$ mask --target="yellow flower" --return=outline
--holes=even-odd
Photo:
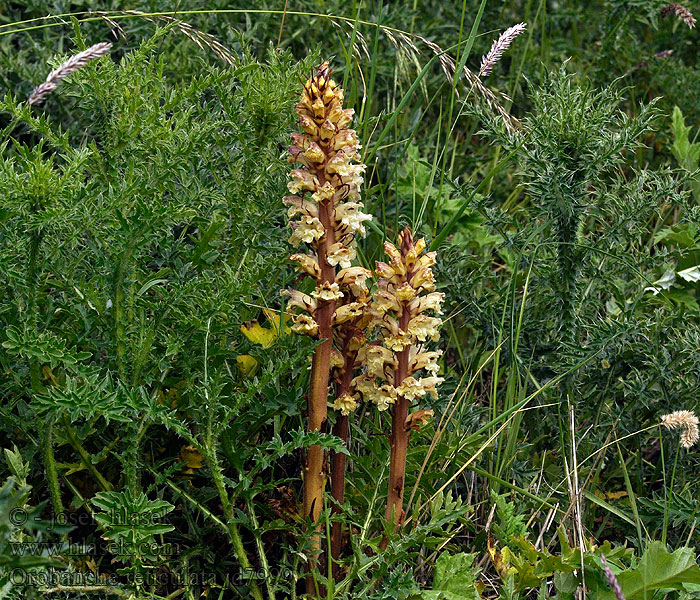
[[[442,350],[425,352],[418,352],[418,346],[412,346],[409,356],[409,374],[422,369],[423,369],[434,375],[440,370],[437,361],[442,354]]]
[[[310,314],[314,314],[317,307],[317,302],[312,297],[297,290],[289,289],[281,291],[281,295],[290,297],[288,308],[297,308]]]
[[[301,217],[298,221],[292,222],[294,229],[293,233],[289,240],[292,245],[297,246],[302,242],[307,243],[311,243],[322,238],[325,234],[325,230],[321,222],[317,217],[305,215]]]
[[[367,292],[368,290],[366,283],[367,279],[371,276],[371,272],[369,270],[362,267],[351,267],[347,268],[343,268],[336,276],[336,282],[343,286],[347,286],[355,296],[360,296]]]
[[[335,243],[328,248],[328,253],[326,259],[329,265],[334,266],[339,265],[343,268],[348,268],[351,266],[351,262],[357,256],[354,248],[345,246],[341,243]]]
[[[293,323],[290,328],[297,333],[314,337],[318,332],[318,325],[312,317],[304,314],[300,314],[293,317]]]
[[[314,297],[323,301],[329,301],[338,300],[343,298],[343,294],[337,283],[331,283],[325,282],[316,286],[316,289],[310,294]]]
[[[368,374],[374,377],[385,378],[385,366],[389,366],[392,370],[395,366],[394,354],[388,349],[379,345],[372,345],[364,347],[358,357],[366,366]]]
[[[438,318],[420,314],[410,320],[407,329],[408,334],[417,340],[423,342],[429,339],[435,341],[439,340],[439,332],[438,328],[442,321]]]
[[[425,391],[419,380],[416,380],[414,377],[410,376],[405,378],[397,388],[396,387],[397,394],[411,401],[416,399],[424,395]]]
[[[315,279],[319,279],[321,274],[317,259],[313,256],[301,254],[294,254],[289,257],[291,260],[299,263],[298,268],[301,271],[306,273]]]
[[[356,399],[352,396],[348,394],[345,394],[335,399],[335,400],[331,406],[336,410],[340,411],[342,415],[346,416],[357,408],[357,403]]]
[[[352,319],[354,319],[362,315],[366,305],[362,302],[352,302],[336,308],[333,320],[333,323],[337,325],[344,323]]]

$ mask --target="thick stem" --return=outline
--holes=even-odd
[[[344,502],[345,488],[345,479],[347,456],[343,453],[333,453],[331,460],[331,493],[335,503],[332,510],[335,515],[341,512],[341,506]],[[349,392],[354,373],[355,364],[357,357],[357,351],[351,351],[349,347],[349,338],[347,335],[343,345],[342,351],[344,358],[344,365],[342,376],[336,385],[336,393],[339,398]],[[336,579],[338,570],[336,562],[340,557],[342,549],[342,536],[343,528],[341,522],[336,521],[331,524],[331,554],[333,561],[333,575]],[[346,448],[349,440],[349,416],[340,414],[334,427],[333,433],[343,441]]]
[[[389,486],[385,516],[385,520],[391,525],[390,530],[394,531],[403,522],[403,498],[405,483],[406,460],[408,445],[408,432],[406,428],[406,421],[408,414],[408,400],[400,396],[393,408]]]
[[[327,419],[328,392],[332,343],[332,319],[335,309],[335,301],[320,301],[316,314],[320,338],[325,340],[317,346],[313,356],[310,389],[308,400],[308,432],[322,431]],[[309,446],[304,469],[304,516],[311,519],[314,524],[314,532],[311,538],[311,552],[309,563],[310,573],[316,569],[321,551],[321,533],[318,524],[323,502],[323,496],[326,476],[324,471],[326,456],[321,446]],[[335,241],[331,218],[332,207],[325,202],[319,205],[319,219],[324,227],[326,234],[318,247],[318,262],[321,270],[322,282],[334,283],[335,279],[335,268],[327,263],[327,248]],[[311,574],[306,580],[307,592],[313,595],[316,591],[314,579]]]
[[[327,402],[331,347],[331,341],[328,337],[324,342],[317,347],[313,359],[310,392],[308,400],[308,432],[320,431],[326,422],[327,414]],[[323,470],[324,454],[321,446],[312,446],[308,448],[306,463],[304,470],[304,514],[315,523],[318,521],[323,502],[323,492],[325,481],[325,475]],[[323,332],[323,327],[319,326],[320,336],[329,335],[328,331]]]
[[[331,490],[332,496],[335,501],[333,508],[334,515],[341,512],[341,506],[344,502],[346,461],[347,456],[343,453],[333,453],[331,461]],[[342,547],[342,523],[338,521],[334,521],[331,526],[331,555],[334,562],[333,568],[334,578],[337,574],[337,565],[334,563],[340,558]],[[346,445],[349,437],[349,417],[340,415],[334,427],[333,434],[343,440]]]
[[[403,521],[403,498],[405,482],[406,461],[409,437],[409,433],[406,428],[406,421],[408,414],[409,401],[405,398],[399,396],[392,410],[392,423],[390,469],[387,502],[385,513],[385,519],[389,527],[389,531],[394,532],[398,529]],[[406,348],[397,354],[397,363],[394,386],[398,388],[406,377],[408,373],[409,350]],[[402,330],[406,329],[411,316],[405,305],[400,321],[400,326]],[[388,543],[386,535],[381,542],[381,547],[385,548]]]

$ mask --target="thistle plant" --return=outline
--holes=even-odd
[[[331,367],[336,369],[339,395],[334,403],[344,417],[356,406],[348,387],[344,383],[342,368],[349,373],[354,359],[348,358],[349,364],[333,347],[334,332],[340,325],[344,326],[337,339],[347,350],[354,347],[353,321],[361,315],[366,302],[366,280],[370,273],[363,268],[351,266],[355,255],[355,236],[365,234],[363,222],[372,218],[361,211],[360,192],[365,166],[359,163],[359,144],[355,131],[348,127],[355,111],[343,108],[343,92],[332,79],[329,64],[325,61],[305,84],[302,97],[296,108],[303,133],[293,133],[288,161],[302,166],[292,171],[288,189],[293,195],[284,198],[293,231],[290,241],[294,246],[305,245],[309,253],[295,253],[289,258],[296,262],[300,271],[316,283],[310,295],[297,290],[285,290],[290,299],[289,307],[299,311],[293,318],[292,330],[321,341],[314,351],[308,402],[308,432],[323,431],[327,417],[328,393]],[[316,445],[308,449],[304,471],[304,515],[314,523],[318,522],[322,506],[326,475],[324,471],[325,458],[322,446]],[[317,553],[320,549],[320,538],[317,532],[312,538],[312,547]]]
[[[406,458],[410,431],[432,415],[432,410],[417,410],[409,416],[409,409],[412,402],[427,394],[437,397],[437,386],[444,380],[437,376],[440,351],[430,351],[425,348],[427,343],[438,340],[441,319],[429,313],[440,314],[444,294],[435,291],[434,277],[431,268],[435,263],[436,252],[425,252],[426,246],[424,239],[414,241],[411,230],[407,226],[399,235],[398,248],[387,241],[384,247],[390,262],[376,262],[376,272],[378,279],[371,306],[372,321],[369,327],[378,329],[378,341],[365,346],[359,351],[367,372],[355,379],[356,387],[366,399],[375,403],[380,411],[392,407],[392,420],[390,470],[385,520],[392,531],[403,522],[403,499],[405,483]]]

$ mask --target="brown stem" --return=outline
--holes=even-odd
[[[406,461],[409,437],[409,432],[406,428],[406,421],[408,414],[409,401],[403,397],[398,397],[392,409],[392,426],[389,483],[385,519],[391,532],[396,531],[403,521],[403,498],[405,482]],[[394,386],[399,387],[408,374],[408,368],[409,350],[406,348],[397,354],[397,363]],[[407,326],[411,316],[405,305],[400,321],[400,326],[403,331]],[[386,534],[379,545],[383,549],[387,547],[388,540]]]
[[[405,482],[406,461],[409,437],[409,433],[406,428],[406,419],[408,415],[408,400],[400,396],[393,408],[389,485],[385,518],[392,532],[402,525],[404,516],[402,507]],[[380,545],[382,549],[386,548],[389,539],[385,536]]]
[[[333,507],[333,513],[337,514],[341,512],[340,506],[344,503],[346,460],[347,456],[343,453],[333,453],[331,461],[331,490],[335,503]],[[333,573],[335,578],[337,575],[337,567],[336,562],[340,556],[342,548],[342,522],[336,521],[331,524],[331,555],[334,562],[333,567]],[[334,427],[333,434],[342,439],[346,445],[349,437],[349,417],[340,415]]]
[[[334,500],[333,513],[337,514],[341,512],[341,506],[344,502],[346,463],[347,456],[343,453],[334,453],[331,458],[331,492]],[[341,378],[336,381],[336,393],[339,398],[349,392],[354,373],[355,364],[357,357],[357,351],[350,350],[350,342],[353,331],[344,330],[345,335],[342,345],[342,352],[344,359],[344,364]],[[331,554],[333,562],[333,576],[337,581],[338,573],[337,561],[340,557],[342,549],[342,535],[343,529],[341,521],[334,521],[331,526]],[[349,416],[340,414],[334,426],[333,434],[342,440],[347,449],[349,435]]]
[[[319,329],[319,338],[325,340],[316,349],[313,356],[310,389],[308,400],[308,432],[321,431],[325,425],[327,416],[328,390],[332,341],[332,319],[335,309],[335,302],[321,301],[316,312],[316,318]],[[326,456],[321,446],[309,446],[304,469],[304,515],[310,518],[313,524],[318,524],[323,504],[323,496],[326,479],[324,469]],[[335,268],[329,265],[326,260],[328,246],[334,243],[334,235],[330,215],[331,207],[325,202],[319,205],[319,217],[327,234],[318,246],[318,260],[321,270],[322,282],[335,282]],[[309,570],[311,574],[317,567],[321,552],[321,533],[319,525],[314,525],[314,532],[311,538],[311,554],[309,558]],[[314,595],[316,591],[313,575],[308,576],[306,582],[307,593]]]

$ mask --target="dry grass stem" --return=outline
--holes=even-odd
[[[169,24],[173,23],[176,29],[197,45],[202,50],[207,48],[226,64],[230,66],[235,66],[237,62],[234,54],[213,35],[202,31],[185,22],[168,15],[162,14],[147,14],[141,11],[135,10],[124,10],[126,11],[112,12],[96,11],[96,14],[104,18],[107,22],[112,21],[109,17],[115,14],[128,14],[138,16],[154,24],[158,20]],[[124,32],[119,28],[120,35]]]

